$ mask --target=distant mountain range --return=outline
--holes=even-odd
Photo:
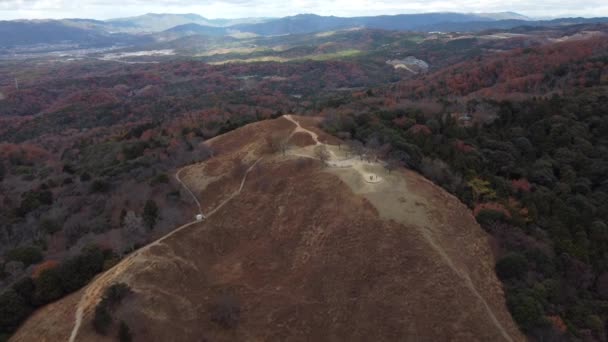
[[[520,14],[511,12],[499,13],[436,13],[349,17],[322,16],[311,14],[307,14],[278,18],[208,19],[196,14],[147,14],[135,17],[113,19],[105,21],[86,19],[0,21],[0,47],[13,48],[18,46],[42,44],[74,44],[80,47],[101,47],[119,45],[135,45],[158,41],[164,41],[192,35],[204,35],[218,37],[231,35],[238,38],[254,36],[276,36],[294,34],[302,34],[359,27],[364,28],[406,31],[458,31],[462,32],[495,29],[509,29],[520,26],[549,26],[601,22],[608,22],[608,18],[566,18],[542,21],[532,20]]]
[[[90,20],[77,20],[73,21],[59,20],[36,20],[34,21],[0,21],[0,52],[2,47],[8,48],[17,46],[45,44],[51,45],[58,44],[74,44],[80,47],[94,47],[118,45],[128,45],[154,41],[152,37],[135,36],[123,33],[111,33],[98,27],[103,25]]]
[[[192,23],[174,27],[164,32],[183,35],[198,34],[217,36],[222,35],[229,35],[235,32],[249,33],[264,36],[273,36],[293,34],[302,34],[359,27],[388,30],[429,32],[434,31],[456,31],[463,32],[493,29],[509,29],[520,26],[556,26],[576,24],[601,23],[608,22],[608,18],[565,18],[541,21],[528,19],[516,13],[505,13],[471,14],[448,13],[410,14],[344,18],[345,17],[323,16],[305,14],[270,20],[263,22],[239,24],[223,27],[214,27]]]
[[[149,13],[144,15],[133,17],[112,19],[105,22],[108,25],[118,31],[127,32],[157,32],[166,30],[180,25],[193,24],[212,27],[225,27],[240,24],[252,24],[265,22],[273,19],[267,18],[251,18],[229,19],[208,19],[196,14],[161,14]]]
[[[521,26],[536,27],[547,27],[599,23],[608,23],[608,18],[601,17],[599,18],[563,18],[548,20],[517,20],[513,19],[488,21],[458,22],[446,22],[422,26],[416,29],[422,31],[465,32],[473,32],[496,29],[506,30]]]

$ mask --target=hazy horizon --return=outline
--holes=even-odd
[[[255,17],[272,18],[303,14],[331,15],[345,17],[380,15],[413,14],[445,12],[465,13],[514,12],[532,18],[583,17],[595,17],[608,16],[608,4],[603,0],[586,0],[574,3],[561,0],[543,0],[539,1],[519,0],[512,1],[507,5],[502,2],[491,0],[474,1],[470,0],[457,0],[449,2],[438,0],[427,1],[415,0],[407,3],[397,0],[339,0],[329,3],[319,0],[295,0],[284,2],[269,0],[220,0],[204,1],[182,0],[154,0],[150,1],[136,0],[129,1],[101,0],[78,1],[74,0],[0,0],[0,20],[84,18],[103,20],[125,17],[137,16],[149,13],[178,14],[192,13],[211,19],[223,18],[228,19]]]

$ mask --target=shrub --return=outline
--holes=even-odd
[[[20,216],[24,216],[29,212],[34,210],[44,205],[51,205],[53,202],[53,197],[51,192],[47,190],[42,191],[29,191],[22,194],[22,200],[20,205],[19,212]]]
[[[37,263],[41,261],[43,257],[41,250],[37,247],[33,246],[23,246],[10,250],[6,255],[7,260],[14,261],[19,261],[23,263],[26,267],[33,264]]]
[[[33,305],[34,301],[35,288],[35,284],[32,278],[27,276],[15,282],[12,286],[13,290],[17,292],[29,305]]]
[[[102,193],[106,192],[110,190],[110,184],[102,180],[94,180],[90,187],[90,191],[93,193]]]
[[[80,181],[83,182],[87,182],[91,180],[91,176],[88,172],[84,172],[84,173],[80,175]]]
[[[124,298],[132,292],[129,286],[124,283],[116,283],[113,284],[105,290],[104,295],[102,299],[95,308],[95,312],[93,320],[93,326],[96,332],[102,335],[106,335],[111,327],[113,321],[112,312],[121,302]],[[125,322],[121,322],[121,327],[119,327],[119,339],[121,336],[121,329],[125,329],[122,326]],[[130,332],[127,327],[127,332],[130,338]]]
[[[154,228],[155,225],[158,218],[158,212],[159,210],[157,204],[152,200],[147,200],[144,207],[143,218],[143,220],[146,226],[150,229]]]
[[[477,222],[482,226],[485,226],[493,223],[499,221],[507,222],[509,220],[508,219],[504,213],[500,211],[488,209],[484,209],[480,210],[476,217]]]
[[[64,292],[72,292],[83,286],[98,273],[102,271],[105,258],[103,251],[99,248],[95,246],[90,246],[92,247],[85,248],[80,255],[67,260],[59,267],[59,274]]]
[[[153,186],[160,184],[165,184],[169,183],[169,177],[165,174],[160,174],[156,176],[150,181],[150,185]]]
[[[126,146],[123,146],[122,151],[126,159],[129,160],[137,158],[143,155],[143,154],[145,150],[148,146],[146,142],[137,141],[137,142],[127,144]]]
[[[76,172],[75,168],[72,165],[66,164],[63,167],[63,172],[70,174],[74,174]]]
[[[52,269],[48,269],[41,272],[39,277],[35,281],[35,286],[36,288],[34,296],[34,303],[37,305],[43,305],[59,298],[63,296],[64,292],[62,284],[62,280],[58,271],[55,267]]]
[[[132,334],[129,327],[128,326],[124,321],[121,321],[119,326],[118,337],[119,341],[122,342],[131,342],[132,340]]]
[[[95,331],[101,335],[105,335],[107,334],[112,323],[112,319],[111,315],[107,306],[101,303],[96,306],[94,315],[92,323]]]
[[[544,319],[542,306],[537,300],[530,296],[521,293],[510,296],[507,301],[508,306],[513,317],[518,324],[524,331],[528,332],[534,328],[544,325],[546,323]]]
[[[117,283],[110,285],[106,290],[104,298],[108,303],[108,305],[113,306],[118,304],[127,296],[132,293],[131,288],[127,284],[123,283]]]
[[[61,225],[57,222],[53,220],[47,218],[40,220],[40,228],[46,233],[50,235],[51,235],[61,230]]]
[[[496,267],[496,273],[502,280],[506,280],[516,278],[522,278],[526,273],[528,269],[528,265],[527,260],[524,256],[518,253],[510,253],[497,262]]]
[[[240,317],[240,306],[237,300],[232,296],[228,295],[224,295],[218,300],[216,304],[212,306],[211,311],[211,320],[224,328],[229,329],[234,328],[238,325]]]
[[[431,159],[426,157],[422,159],[420,167],[422,174],[427,178],[431,180],[437,184],[442,186],[448,190],[448,191],[453,192],[462,184],[462,177],[458,174],[453,172],[450,166],[443,161],[438,159]]]
[[[23,319],[29,315],[32,310],[25,299],[20,296],[15,290],[9,289],[0,295],[0,333],[11,333],[20,323]]]

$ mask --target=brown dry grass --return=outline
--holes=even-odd
[[[135,293],[115,314],[130,325],[136,341],[381,341],[403,340],[424,341],[498,341],[504,339],[484,307],[463,280],[429,242],[429,235],[453,261],[454,266],[469,277],[498,320],[513,340],[523,340],[506,309],[501,289],[491,266],[493,262],[486,236],[467,209],[453,197],[412,172],[394,172],[382,183],[388,186],[380,192],[349,177],[347,169],[331,174],[318,161],[275,155],[266,156],[249,174],[242,192],[204,222],[181,229],[160,243],[129,256],[113,269],[95,279],[89,286],[92,290],[77,341],[110,340],[95,334],[91,327],[92,312],[104,288],[113,282],[122,281],[131,285]],[[240,179],[236,157],[248,160],[260,153],[264,134],[280,132],[287,135],[294,126],[286,120],[279,119],[248,126],[215,139],[211,145],[219,152],[211,161],[189,168],[183,175],[183,180],[198,191],[203,207],[211,207],[238,186]],[[15,335],[13,341],[38,341],[46,333],[50,340],[66,340],[72,328],[75,304],[81,297],[81,291],[38,311]],[[242,309],[238,328],[226,330],[210,320],[210,308],[226,293],[237,299]]]

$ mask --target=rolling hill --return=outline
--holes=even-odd
[[[487,237],[466,207],[455,198],[412,171],[400,170],[389,173],[378,163],[361,161],[358,157],[343,157],[344,149],[335,145],[339,141],[319,131],[313,118],[283,117],[246,126],[208,141],[216,156],[206,162],[192,165],[178,172],[181,180],[198,199],[206,220],[189,224],[133,253],[78,292],[43,308],[32,316],[10,341],[39,341],[42,335],[46,340],[101,341],[112,339],[118,324],[114,323],[105,337],[96,333],[91,323],[105,290],[117,282],[127,284],[132,293],[112,313],[115,322],[124,321],[137,341],[196,340],[392,340],[399,338],[422,340],[485,341],[522,341],[523,337],[508,313],[500,284],[493,271],[494,260]],[[269,149],[268,139],[272,137],[282,137],[292,146],[286,153]],[[330,150],[329,166],[325,167],[315,157],[319,145]]]

